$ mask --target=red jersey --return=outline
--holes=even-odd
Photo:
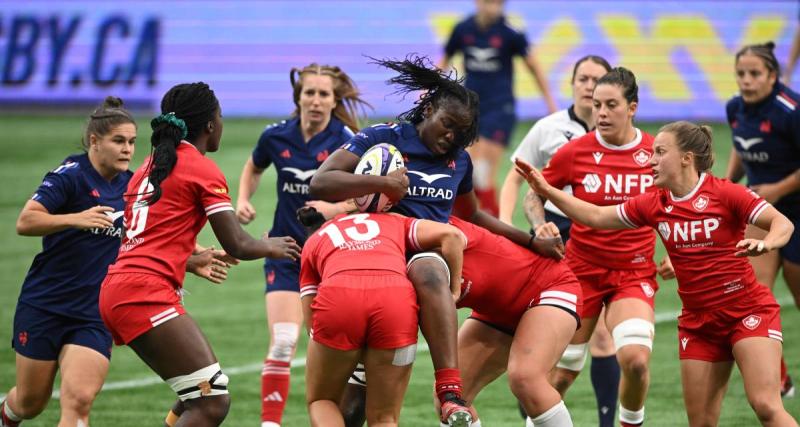
[[[185,275],[186,261],[194,249],[197,235],[205,224],[209,215],[228,210],[233,211],[225,177],[215,163],[201,153],[190,143],[183,141],[177,147],[177,162],[171,173],[161,184],[162,196],[154,205],[147,205],[147,192],[153,190],[146,176],[151,159],[146,159],[144,163],[134,174],[128,186],[124,216],[125,233],[116,262],[109,267],[108,274],[123,273],[146,273],[166,277],[176,288],[181,287]]]
[[[637,197],[617,206],[617,212],[621,220],[630,227],[650,226],[657,229],[669,254],[677,276],[679,294],[685,308],[692,310],[728,304],[742,297],[749,286],[759,286],[748,258],[734,256],[736,244],[743,239],[746,224],[755,222],[760,214],[770,205],[748,188],[703,173],[693,191],[683,197],[677,198],[666,188]]]
[[[541,257],[505,238],[473,224],[455,217],[450,217],[449,222],[463,232],[467,240],[462,270],[461,298],[457,304],[458,308],[468,307],[483,313],[502,313],[516,305],[517,300],[527,294],[530,287],[548,283],[569,269],[565,263],[548,258]]]
[[[340,215],[327,222],[316,232],[308,238],[302,250],[300,278],[301,295],[306,294],[313,288],[340,272],[356,270],[384,270],[406,276],[406,247],[419,251],[416,235],[418,219],[391,214],[361,214]]]
[[[607,144],[595,130],[564,145],[554,154],[549,163],[542,172],[549,184],[557,188],[571,187],[575,197],[593,204],[602,206],[618,204],[641,194],[654,190],[652,172],[649,162],[653,152],[653,136],[636,129],[636,140],[622,146]],[[655,240],[654,232],[647,228],[632,230],[595,230],[574,220],[567,245],[567,257],[576,256],[585,261],[615,269],[629,269],[652,268]]]

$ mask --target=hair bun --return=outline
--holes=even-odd
[[[102,107],[103,108],[122,108],[124,103],[122,99],[118,97],[112,96],[107,96],[104,100]]]
[[[774,42],[773,41],[769,41],[765,43],[764,42],[763,46],[773,52],[776,46]]]

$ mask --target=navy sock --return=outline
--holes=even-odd
[[[611,427],[615,426],[615,415],[617,404],[619,383],[620,379],[620,368],[615,355],[605,357],[592,357],[591,366],[591,380],[595,393],[597,403],[599,422],[599,427]]]

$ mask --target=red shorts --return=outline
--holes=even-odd
[[[101,286],[99,301],[99,310],[103,321],[113,336],[114,342],[118,345],[126,345],[145,332],[169,320],[186,313],[181,301],[180,295],[171,282],[161,276],[138,273],[118,273],[108,275]]]
[[[416,343],[418,338],[418,308],[416,294],[411,283],[405,276],[394,273],[381,274],[372,272],[365,274],[348,272],[337,274],[320,284],[317,294],[312,304],[312,339],[331,348],[348,351],[366,346],[377,349],[393,349],[405,347]]]
[[[774,339],[782,342],[782,334],[780,318],[780,308],[770,290],[761,284],[755,284],[747,289],[747,294],[737,299],[735,303],[726,306],[703,310],[683,310],[678,319],[679,356],[681,360],[688,359],[716,362],[733,360],[732,347],[741,339],[753,337],[765,337]]]
[[[624,298],[636,298],[645,302],[654,309],[654,298],[658,288],[656,280],[656,268],[654,264],[651,268],[624,270],[607,268],[587,262],[577,257],[568,257],[566,261],[580,282],[583,293],[583,318],[594,318],[600,315],[603,305]]]
[[[503,310],[490,313],[482,313],[476,310],[471,313],[470,318],[476,319],[510,335],[514,335],[516,328],[525,312],[532,307],[549,305],[563,309],[575,317],[579,326],[582,312],[582,294],[580,284],[573,273],[566,268],[562,273],[542,284],[535,281],[528,284],[515,300],[515,304],[504,308]]]

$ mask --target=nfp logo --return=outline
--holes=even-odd
[[[586,175],[582,181],[584,188],[587,193],[595,193],[602,187],[605,194],[634,194],[645,193],[646,189],[654,184],[652,175],[634,174],[606,174],[602,177],[597,174],[592,173]],[[634,191],[637,187],[639,191]]]
[[[665,241],[672,241],[678,243],[682,242],[695,241],[701,236],[707,241],[711,240],[711,233],[718,228],[720,223],[718,219],[714,218],[705,218],[707,219],[672,223],[666,222],[659,222],[658,226],[658,230]]]
[[[582,181],[584,188],[587,193],[596,193],[602,184],[600,179],[597,174],[587,174]]]

